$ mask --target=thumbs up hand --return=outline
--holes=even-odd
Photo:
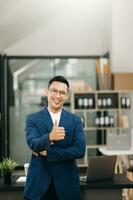
[[[59,128],[58,123],[56,119],[52,130],[49,136],[50,141],[56,140],[54,141],[59,140],[63,140],[65,136],[65,131],[64,127],[60,127]]]

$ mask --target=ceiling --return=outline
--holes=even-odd
[[[57,9],[59,5],[63,8],[65,5],[62,1],[58,0],[53,0],[55,1],[49,0],[0,0],[0,51],[2,51],[9,47],[18,41],[26,37],[32,33],[33,33],[39,29],[43,26],[44,26],[48,23],[54,18],[57,13]]]
[[[0,0],[0,52],[4,52],[4,51],[25,38],[31,35],[45,27],[53,20],[57,17],[57,18],[61,18],[60,16],[65,15],[63,16],[69,17],[69,11],[76,12],[77,12],[79,8],[79,17],[81,13],[81,17],[82,19],[82,14],[80,11],[81,5],[85,6],[84,7],[83,9],[91,9],[91,7],[95,8],[102,4],[105,5],[105,0],[53,0]]]
[[[72,22],[72,20],[70,13],[76,13],[75,18],[77,19],[73,21],[73,23],[79,24],[80,19],[82,19],[84,13],[86,13],[83,19],[84,24],[86,24],[85,18],[89,19],[89,26],[91,31],[93,28],[92,20],[95,25],[96,16],[101,16],[101,19],[104,19],[105,15],[102,15],[102,9],[100,9],[100,6],[106,8],[105,0],[90,0],[33,0],[0,0],[0,53],[6,52],[7,49],[13,46],[29,36],[33,35],[35,33],[45,27],[52,22],[56,18],[60,20],[61,16],[63,16],[66,23]],[[32,71],[36,71],[36,65],[41,67],[43,62],[43,66],[48,66],[49,63],[40,60],[36,60],[35,62],[31,60],[13,60],[11,64],[13,73],[17,73],[22,80],[29,75]],[[89,12],[92,8],[95,9],[93,13]],[[71,30],[71,36],[76,34]],[[91,33],[87,31],[87,38],[89,37],[88,33]],[[43,37],[47,36],[42,33]],[[67,23],[65,26],[69,26]],[[65,19],[70,19],[68,21]],[[82,27],[83,30],[83,26]]]

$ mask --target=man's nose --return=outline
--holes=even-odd
[[[61,96],[59,91],[56,93],[56,97],[60,97]]]

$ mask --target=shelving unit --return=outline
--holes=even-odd
[[[107,146],[107,148],[111,149],[124,148],[122,149],[130,148],[130,140],[131,130],[133,126],[133,122],[131,120],[133,116],[133,111],[132,107],[133,101],[133,91],[126,91],[106,90],[108,91],[102,90],[104,91],[79,92],[75,92],[71,94],[71,111],[76,114],[80,116],[82,120],[84,125],[84,129],[86,140],[86,145],[87,149],[85,158],[78,161],[79,165],[87,165],[87,161],[89,156],[93,155],[93,156],[98,154],[98,148],[103,146]],[[122,103],[125,98],[125,105]],[[96,121],[100,123],[96,125]],[[112,125],[111,122],[111,117],[112,119]]]

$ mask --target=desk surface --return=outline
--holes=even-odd
[[[102,154],[107,155],[133,155],[133,148],[128,150],[110,150],[106,148],[108,147],[100,147],[99,150]]]
[[[81,182],[81,188],[83,187],[85,189],[116,189],[129,188],[133,188],[133,182],[128,179],[125,175],[121,174],[115,174],[114,178],[110,180],[99,181],[84,183],[85,182]]]
[[[111,180],[101,181],[89,182],[87,183],[81,182],[81,189],[116,189],[129,188],[133,188],[133,182],[128,179],[125,175],[121,174],[117,174],[113,177],[115,178]],[[2,185],[4,184],[0,183],[0,191],[22,191],[24,188],[24,183],[17,183],[16,182],[12,183],[13,184],[6,186],[8,185]],[[15,180],[16,180],[15,176],[14,179]]]

